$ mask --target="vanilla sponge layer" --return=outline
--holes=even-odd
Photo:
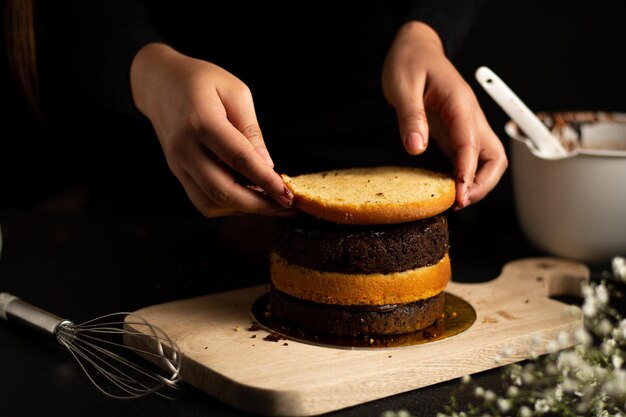
[[[437,264],[394,273],[352,274],[320,271],[292,264],[273,251],[270,255],[270,269],[272,284],[280,291],[297,298],[319,303],[339,305],[379,305],[408,303],[432,297],[442,292],[450,280],[451,274],[450,260],[447,253]]]

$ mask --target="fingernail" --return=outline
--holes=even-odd
[[[410,154],[414,155],[422,153],[425,149],[425,145],[423,136],[418,132],[410,132],[407,136],[405,140],[405,145]]]
[[[267,149],[263,147],[260,147],[256,149],[258,154],[264,159],[269,166],[273,168],[274,167],[274,163]]]
[[[292,206],[293,202],[293,195],[289,189],[285,186],[283,190],[283,194],[279,196],[279,201],[284,207],[289,208]]]

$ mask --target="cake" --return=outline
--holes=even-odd
[[[417,331],[431,325],[442,315],[445,298],[444,290],[451,276],[447,221],[442,213],[453,204],[455,189],[453,180],[446,175],[416,168],[379,167],[329,171],[290,178],[285,176],[285,182],[294,195],[294,205],[303,212],[294,218],[277,220],[270,257],[270,269],[272,284],[269,307],[273,316],[310,331],[340,336],[394,335]]]

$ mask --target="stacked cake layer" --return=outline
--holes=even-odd
[[[283,178],[293,194],[295,206],[305,213],[294,218],[277,221],[273,249],[270,255],[270,270],[273,287],[270,296],[270,311],[278,318],[314,332],[345,336],[393,335],[417,331],[434,323],[443,313],[445,298],[444,290],[451,277],[447,221],[441,213],[451,206],[455,197],[454,181],[447,175],[417,168],[397,167],[377,167],[339,170]]]

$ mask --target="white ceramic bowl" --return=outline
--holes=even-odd
[[[626,255],[626,114],[591,112],[566,112],[540,116],[543,120],[557,125],[552,130],[563,140],[570,152],[566,158],[550,160],[538,157],[529,141],[511,120],[506,124],[505,130],[511,139],[511,164],[515,204],[520,225],[527,238],[538,248],[553,255],[593,263],[609,262],[612,257]]]

